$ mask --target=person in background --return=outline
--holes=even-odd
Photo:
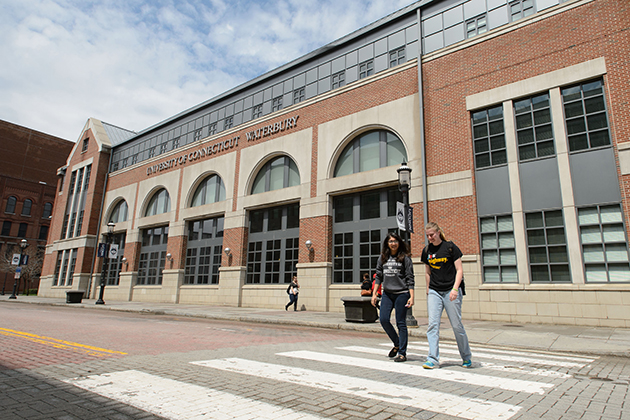
[[[428,320],[427,336],[429,347],[429,352],[427,360],[422,366],[426,369],[431,369],[439,367],[439,331],[442,312],[446,311],[456,339],[460,355],[463,361],[462,366],[466,368],[472,367],[471,354],[468,338],[461,320],[461,308],[465,287],[463,280],[462,253],[454,243],[446,240],[443,232],[436,223],[428,223],[425,227],[425,231],[429,244],[422,252],[421,260],[426,266],[425,276],[426,280]]]
[[[297,311],[297,306],[299,290],[299,282],[298,284],[297,276],[293,276],[292,282],[289,285],[287,289],[287,293],[289,294],[290,301],[285,306],[285,311],[289,309],[287,308],[292,305],[294,306],[294,311]]]
[[[415,284],[413,266],[409,253],[407,244],[402,240],[398,234],[392,232],[388,234],[383,243],[382,251],[377,263],[375,285],[382,285],[382,297],[380,307],[380,321],[383,328],[391,340],[394,346],[389,353],[389,357],[393,357],[395,362],[403,362],[407,360],[406,355],[408,336],[406,321],[407,309],[414,304],[414,288]],[[398,334],[392,325],[390,318],[394,308]],[[377,306],[377,287],[373,287],[372,305]]]
[[[361,285],[361,296],[372,296],[372,282],[369,277],[369,273],[365,272],[363,275],[363,279]]]

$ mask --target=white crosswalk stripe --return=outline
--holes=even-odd
[[[381,363],[368,366],[372,369],[442,380],[500,389],[517,392],[534,393],[543,395],[546,389],[552,388],[553,384],[535,382],[477,374],[459,370],[430,370],[423,369],[421,365],[404,364],[396,363]],[[345,356],[307,351],[294,351],[292,352],[277,353],[282,356],[305,359],[350,366],[365,366],[365,359]]]
[[[169,419],[190,420],[256,419],[283,420],[320,420],[320,417],[270,404],[191,384],[133,370],[129,370],[66,380],[65,382],[101,395]]]
[[[493,363],[483,362],[483,363],[475,361],[475,367],[477,366],[496,371],[518,373],[531,376],[536,376],[554,378],[564,378],[564,379],[573,377],[572,375],[552,370],[511,366],[507,366]],[[339,347],[336,349],[352,352],[370,354],[383,354],[382,349],[359,346],[347,346],[343,347]],[[461,359],[449,358],[441,357],[440,360],[445,365],[450,364],[461,365]],[[423,360],[426,358],[426,352],[422,353],[417,353],[408,351],[406,356],[413,357],[417,357]],[[493,359],[499,361],[501,358],[495,358]],[[386,345],[391,348],[391,343]],[[458,352],[450,352],[454,354]]]
[[[513,352],[491,349],[485,349],[481,350],[475,347],[473,350],[473,358],[509,361],[520,363],[533,364],[571,368],[580,368],[592,362],[595,359],[589,358],[581,358],[570,356],[559,356],[548,354],[539,353]],[[450,347],[440,345],[440,354],[455,354],[460,356],[456,346]],[[428,353],[428,345],[409,344],[407,349],[416,350],[421,350]],[[391,347],[391,344],[386,345]]]
[[[331,373],[235,358],[191,362],[196,365],[268,379],[286,382],[369,399],[374,399],[408,406],[468,419],[481,420],[495,420],[508,419],[518,412],[520,407],[508,404],[458,396],[419,388],[389,384],[377,381]]]

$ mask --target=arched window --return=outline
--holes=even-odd
[[[115,206],[110,215],[109,222],[118,223],[127,221],[128,213],[128,206],[125,200],[120,200]]]
[[[385,130],[374,130],[362,134],[351,142],[342,152],[336,165],[333,177],[337,177],[399,164],[407,161],[407,155],[402,141],[394,134]]]
[[[280,156],[266,163],[258,173],[254,181],[252,188],[252,194],[260,193],[295,186],[300,184],[300,176],[295,162],[290,158],[286,156]]]
[[[44,204],[44,208],[42,218],[47,219],[51,217],[52,211],[53,206],[52,203],[48,202]]]
[[[12,196],[8,198],[7,203],[5,210],[6,213],[15,213],[15,209],[17,201],[16,197]]]
[[[32,204],[32,200],[28,199],[26,199],[23,204],[22,212],[21,215],[24,216],[30,216],[31,212]]]
[[[225,188],[221,179],[218,175],[211,175],[205,179],[197,188],[193,196],[191,206],[194,207],[225,200]]]
[[[166,189],[161,189],[155,193],[151,199],[146,209],[145,216],[151,216],[168,212],[170,211],[170,197]]]

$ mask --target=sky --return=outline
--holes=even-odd
[[[0,119],[72,141],[77,140],[88,118],[92,117],[132,131],[140,131],[325,45],[410,4],[414,0],[159,0],[0,0]]]

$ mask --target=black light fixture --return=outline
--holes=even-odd
[[[21,249],[20,255],[20,259],[18,263],[18,268],[22,266],[23,257],[24,251],[29,245],[26,239],[22,239],[19,244],[19,245]],[[9,299],[17,299],[17,291],[18,279],[17,275],[16,275],[13,288],[13,292]]]
[[[408,206],[409,208],[409,191],[411,187],[411,175],[412,169],[408,166],[406,162],[402,162],[400,167],[397,169],[398,175],[399,190],[402,192],[403,203],[404,207],[404,221],[405,231],[402,237],[403,240],[408,243],[410,238],[407,211]],[[407,311],[406,322],[408,327],[417,327],[418,323],[413,314],[413,309],[411,306]]]
[[[106,280],[107,274],[107,261],[109,257],[110,244],[112,243],[113,236],[115,224],[111,221],[106,224],[108,229],[106,243],[103,259],[101,276],[100,283],[100,288],[99,297],[95,304],[105,304],[103,299]]]

